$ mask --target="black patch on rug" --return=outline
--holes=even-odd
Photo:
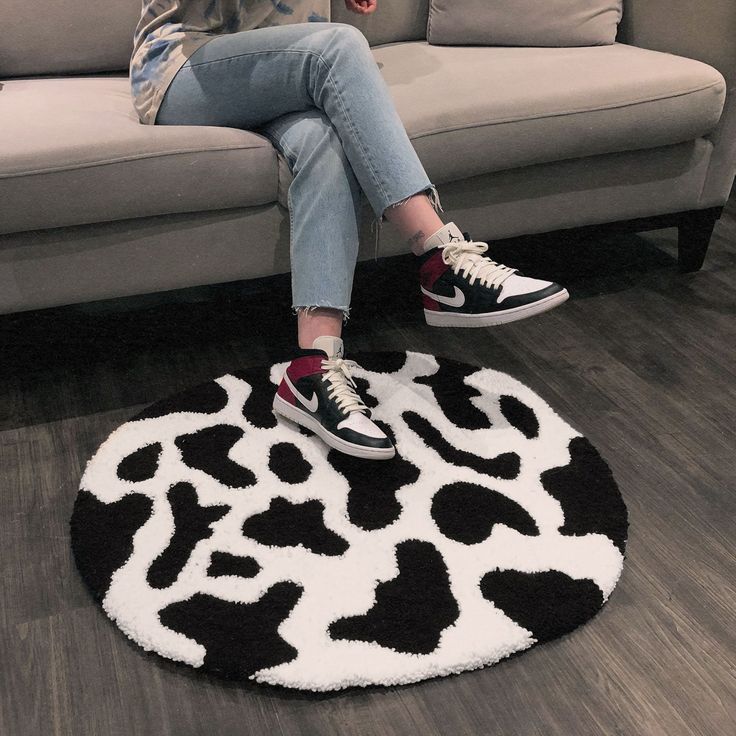
[[[543,488],[561,504],[565,521],[559,532],[566,535],[575,536],[591,533],[599,533],[609,537],[623,554],[628,532],[628,517],[626,507],[610,468],[587,438],[579,436],[571,439],[568,447],[571,459],[568,465],[544,471],[540,476]]]
[[[351,523],[366,531],[370,531],[386,527],[398,519],[402,508],[395,494],[405,486],[416,482],[419,476],[419,469],[412,463],[402,457],[397,451],[392,459],[377,461],[348,455],[331,448],[327,455],[327,459],[331,466],[348,481],[349,489],[347,509]],[[374,420],[375,424],[387,434],[393,442],[395,438],[393,431],[388,424],[380,420]]]
[[[270,380],[270,366],[256,366],[229,372],[235,377],[248,383],[251,387],[251,391],[243,406],[242,413],[245,419],[254,426],[260,428],[271,428],[276,426],[277,420],[272,410],[272,404],[277,388]]]
[[[354,376],[354,378],[358,392],[367,407],[371,409],[378,407],[378,400],[369,392],[370,388],[370,384],[369,381],[362,377]]]
[[[247,556],[239,556],[224,552],[216,551],[212,553],[209,566],[207,570],[207,576],[214,577],[227,576],[231,575],[246,578],[251,578],[256,576],[261,568],[259,564],[253,557]]]
[[[530,631],[538,642],[545,642],[571,631],[589,620],[603,606],[603,596],[599,587],[590,579],[574,579],[559,571],[550,571],[530,573],[511,570],[487,572],[482,578],[480,585],[483,596],[499,608],[517,624]]]
[[[133,482],[141,482],[153,478],[158,468],[159,459],[162,451],[162,445],[157,442],[145,446],[132,453],[121,460],[117,468],[117,476],[122,480]]]
[[[518,476],[520,469],[520,459],[517,453],[513,452],[502,453],[494,458],[483,458],[471,452],[458,449],[446,440],[438,429],[433,426],[427,419],[413,411],[404,411],[401,416],[408,426],[415,433],[446,462],[459,466],[464,466],[493,477],[504,479],[513,479]]]
[[[499,400],[499,405],[501,412],[510,425],[518,430],[528,439],[532,439],[537,437],[539,432],[539,423],[535,413],[532,409],[515,397],[510,395],[502,395]]]
[[[378,373],[392,373],[397,372],[403,368],[406,362],[407,357],[406,352],[384,351],[386,352],[361,352],[349,357],[355,360],[366,371]]]
[[[347,541],[325,526],[323,518],[324,506],[320,501],[310,500],[300,504],[293,504],[284,498],[278,497],[272,499],[268,510],[250,517],[244,521],[242,529],[244,535],[264,545],[282,547],[301,545],[316,554],[339,556],[350,547]]]
[[[302,483],[308,479],[312,468],[311,464],[306,460],[297,446],[290,442],[282,442],[272,445],[269,451],[269,468],[282,482],[292,484]]]
[[[468,482],[456,482],[441,487],[433,497],[431,508],[431,515],[440,530],[446,537],[465,544],[478,544],[489,537],[495,524],[503,524],[525,535],[538,535],[539,531],[535,521],[522,506],[499,492]]]
[[[197,593],[188,599],[170,604],[159,612],[160,621],[166,627],[193,639],[205,648],[206,652],[202,668],[207,671],[229,679],[246,679],[256,671],[288,662],[296,658],[298,652],[277,633],[278,627],[289,615],[301,596],[302,587],[294,583],[284,581],[271,586],[259,600],[253,603],[229,602],[207,594]]]
[[[133,536],[151,516],[153,503],[146,495],[131,492],[115,502],[105,503],[88,491],[79,489],[70,522],[70,537],[76,564],[83,578],[98,599],[103,599],[108,589],[113,573],[127,561],[133,550]]]
[[[330,624],[328,631],[331,638],[373,642],[400,652],[418,654],[429,654],[438,646],[442,631],[455,622],[459,614],[458,605],[450,590],[449,577],[442,555],[430,542],[416,540],[407,540],[396,545],[396,554],[399,571],[398,576],[388,581],[378,583],[375,590],[376,602],[366,614],[339,619]]]
[[[482,396],[480,391],[464,383],[465,378],[479,371],[479,368],[442,357],[435,357],[439,367],[438,371],[428,376],[420,376],[413,379],[416,383],[426,385],[431,388],[436,400],[446,417],[455,425],[464,429],[483,429],[491,427],[491,422],[486,414],[470,402],[470,398]]]
[[[184,463],[191,468],[200,470],[208,474],[224,485],[234,489],[256,484],[256,477],[252,471],[229,458],[228,453],[235,443],[241,439],[244,433],[241,428],[226,423],[204,428],[194,433],[181,435],[176,438],[175,443],[181,452]]]
[[[208,414],[213,414],[219,412],[227,405],[228,395],[225,389],[214,381],[208,381],[156,402],[133,417],[131,421],[164,416],[172,413],[185,412],[192,412]]]
[[[203,539],[210,537],[212,533],[211,524],[224,516],[230,509],[229,505],[199,506],[197,490],[189,482],[178,482],[167,491],[167,498],[171,507],[174,523],[174,532],[167,547],[152,563],[147,572],[147,579],[151,587],[159,589],[166,588],[173,584],[186,564],[196,544]]]

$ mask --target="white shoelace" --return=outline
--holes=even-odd
[[[481,255],[488,249],[487,243],[479,241],[463,241],[459,242],[452,242],[443,246],[442,255],[443,262],[452,266],[455,274],[462,269],[471,284],[477,279],[486,286],[499,286],[510,276],[518,270],[493,261],[490,257]]]
[[[341,410],[348,412],[358,411],[364,413],[367,407],[356,392],[357,387],[349,369],[358,366],[355,361],[336,358],[334,359],[322,359],[321,366],[326,372],[323,377],[331,386],[328,396],[334,399]]]

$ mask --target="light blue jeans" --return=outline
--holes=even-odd
[[[289,191],[292,309],[331,307],[341,310],[347,321],[359,243],[361,191],[365,194],[378,222],[377,239],[387,206],[402,203],[415,194],[426,191],[436,212],[442,209],[436,187],[429,179],[406,132],[364,34],[350,24],[327,22],[307,22],[215,35],[186,61],[170,83],[158,113],[155,124],[226,126],[251,130],[267,137],[282,154],[294,176]]]

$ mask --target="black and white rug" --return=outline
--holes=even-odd
[[[144,649],[220,676],[319,691],[374,684],[393,685],[478,668],[573,630],[591,618],[609,597],[621,573],[627,535],[627,511],[609,467],[589,441],[565,422],[538,394],[505,373],[416,352],[355,354],[361,368],[354,372],[379,425],[393,437],[398,453],[391,461],[359,460],[331,450],[315,435],[273,415],[270,402],[286,363],[232,372],[155,403],[113,431],[86,465],[71,520],[72,547],[80,573],[117,627]]]

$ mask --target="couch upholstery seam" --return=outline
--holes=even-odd
[[[470,128],[478,128],[509,123],[521,122],[556,117],[561,117],[600,111],[630,107],[637,105],[689,95],[708,90],[723,85],[720,81],[708,85],[672,94],[663,95],[659,97],[650,97],[591,108],[581,108],[572,110],[553,112],[521,117],[513,117],[450,127],[445,127],[419,133],[411,134],[411,139]]]
[[[159,158],[165,156],[233,150],[253,150],[262,149],[267,151],[271,150],[272,146],[258,145],[248,145],[246,146],[226,146],[206,148],[183,149],[158,153],[117,158],[84,163],[77,165],[43,169],[7,174],[0,174],[0,179],[7,179],[15,177],[71,171],[124,162]]]

